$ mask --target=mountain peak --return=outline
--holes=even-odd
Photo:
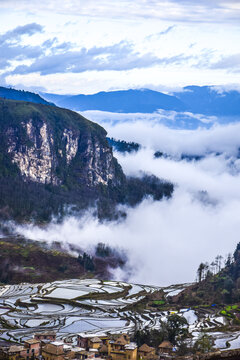
[[[50,103],[44,99],[38,94],[35,94],[35,93],[23,90],[17,90],[12,88],[0,87],[0,97],[13,100],[24,101],[42,104],[49,105],[55,105],[52,103]]]

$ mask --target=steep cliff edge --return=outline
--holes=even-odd
[[[89,186],[96,186],[100,184],[107,185],[120,185],[124,180],[124,176],[120,167],[113,157],[111,148],[110,148],[106,139],[106,131],[98,125],[71,111],[54,107],[37,104],[5,100],[0,100],[0,131],[1,143],[5,149],[5,155],[8,155],[11,162],[17,166],[24,180],[30,180],[35,182],[44,184],[61,185],[69,181],[69,177],[77,184],[83,184]]]
[[[36,219],[40,221],[48,221],[52,215],[64,214],[64,209],[70,206],[75,211],[82,210],[89,206],[95,206],[100,217],[113,217],[115,205],[119,203],[128,203],[132,205],[141,200],[145,194],[156,195],[157,199],[171,194],[172,188],[169,184],[157,183],[152,179],[146,181],[142,187],[141,182],[127,179],[113,154],[106,138],[106,131],[100,126],[71,111],[53,106],[17,101],[0,99],[0,218],[27,220]],[[137,190],[132,190],[136,184]]]

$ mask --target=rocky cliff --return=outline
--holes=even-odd
[[[106,139],[106,132],[103,128],[96,124],[71,111],[50,106],[5,100],[1,100],[0,106],[1,141],[5,143],[6,155],[10,157],[12,163],[16,164],[24,180],[29,180],[43,184],[62,185],[69,181],[69,178],[76,183],[83,184],[92,187],[102,184],[107,186],[111,183],[112,186],[121,184],[124,178],[122,171],[116,161],[113,157],[112,150]]]
[[[146,195],[150,195],[158,200],[164,196],[170,196],[173,190],[173,186],[152,177],[145,177],[141,179],[127,179],[117,161],[113,156],[112,149],[107,140],[105,130],[100,126],[69,110],[59,108],[55,106],[18,101],[0,99],[0,219],[13,219],[19,221],[50,221],[53,215],[63,215],[71,210],[78,213],[90,206],[95,209],[100,218],[114,218],[119,215],[116,205],[120,203],[134,205],[140,201]]]

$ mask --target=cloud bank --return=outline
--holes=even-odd
[[[160,150],[171,155],[179,155],[183,154],[200,155],[215,152],[224,152],[229,155],[237,156],[240,143],[240,123],[234,119],[235,122],[227,123],[233,119],[220,119],[214,116],[205,116],[200,114],[182,113],[171,111],[161,111],[159,113],[149,114],[121,114],[96,111],[89,111],[81,112],[84,116],[101,124],[108,132],[108,136],[118,139],[122,139],[139,143],[156,151]],[[193,125],[193,129],[189,130],[189,123]]]
[[[66,219],[62,225],[51,225],[48,229],[32,228],[21,230],[23,234],[38,240],[44,239],[75,243],[89,251],[93,245],[100,241],[126,250],[129,258],[128,266],[131,270],[131,275],[128,280],[137,283],[164,285],[186,282],[195,280],[197,267],[201,261],[212,261],[219,252],[224,255],[233,250],[238,240],[237,235],[240,229],[239,219],[240,203],[232,201],[223,207],[213,208],[193,199],[188,193],[178,190],[171,201],[154,202],[150,199],[146,200],[135,209],[128,209],[128,216],[125,222],[119,223],[108,223],[100,224],[93,217],[80,220],[73,218]],[[125,279],[125,273],[118,273],[118,279]]]
[[[215,23],[226,23],[239,21],[240,13],[239,2],[236,0],[228,0],[227,2],[223,0],[215,0],[209,1],[205,0],[201,0],[196,3],[192,0],[170,0],[166,1],[160,0],[138,0],[134,1],[134,6],[130,0],[119,0],[117,6],[112,6],[112,0],[106,0],[99,2],[95,0],[73,0],[60,3],[55,0],[50,1],[44,0],[40,1],[34,0],[31,3],[31,9],[44,12],[53,10],[58,13],[63,14],[68,14],[86,16],[94,18],[111,17],[111,18],[138,19],[149,18],[167,21],[168,20],[179,22],[208,23],[212,21]],[[26,0],[1,0],[0,5],[3,9],[10,6],[14,6],[15,10],[29,11],[29,2]]]
[[[77,244],[89,252],[99,242],[103,242],[126,251],[129,259],[128,265],[131,270],[128,280],[137,283],[145,283],[159,285],[164,285],[194,281],[199,262],[212,261],[218,253],[224,256],[233,251],[239,239],[240,223],[240,161],[236,155],[237,148],[240,142],[240,123],[227,125],[215,126],[209,129],[199,129],[192,131],[173,130],[157,123],[152,123],[147,119],[140,121],[109,124],[109,135],[128,140],[137,141],[145,145],[139,152],[125,155],[115,153],[126,174],[140,177],[141,171],[152,173],[161,178],[167,179],[175,184],[175,189],[172,199],[156,202],[148,198],[134,208],[126,208],[127,218],[119,222],[108,222],[100,223],[88,212],[83,218],[67,217],[62,224],[52,223],[46,228],[31,226],[18,228],[19,232],[30,238],[38,240],[58,241]],[[180,160],[179,155],[182,151],[201,154],[205,156],[199,161],[192,161]],[[153,153],[161,147],[172,152],[173,157],[155,159]],[[114,274],[117,279],[126,279],[126,272],[119,271]],[[210,149],[215,152],[208,155]],[[215,153],[221,150],[222,155]]]

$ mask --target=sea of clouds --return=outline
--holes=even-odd
[[[154,202],[152,198],[147,198],[134,208],[125,208],[127,215],[126,219],[116,222],[99,222],[89,210],[82,218],[66,217],[61,224],[53,222],[45,228],[34,226],[17,227],[17,231],[30,238],[38,240],[58,241],[77,244],[87,251],[91,251],[97,243],[102,242],[126,251],[128,256],[128,264],[125,270],[118,269],[113,275],[115,279],[147,284],[164,285],[195,281],[197,267],[200,262],[210,262],[219,254],[224,256],[233,251],[240,239],[240,161],[238,157],[240,142],[240,122],[220,124],[214,118],[210,127],[200,126],[192,130],[170,127],[151,114],[109,114],[98,112],[88,112],[87,117],[103,125],[108,132],[108,136],[123,140],[137,142],[143,145],[139,151],[129,154],[114,153],[127,175],[142,176],[142,171],[170,181],[176,186],[172,198]],[[181,160],[181,154],[202,155],[202,159],[198,161]],[[156,159],[153,153],[158,150],[167,153],[169,156]],[[174,121],[174,114],[169,114],[169,121]],[[203,124],[209,119],[199,117]]]

